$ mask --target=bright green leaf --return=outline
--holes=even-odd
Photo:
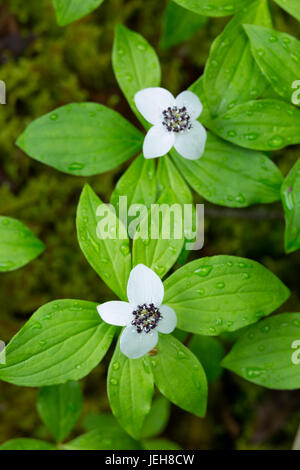
[[[181,450],[181,447],[176,443],[168,439],[164,438],[158,438],[154,439],[148,439],[142,442],[143,448],[146,450]]]
[[[120,201],[119,197],[127,196],[126,206],[129,210],[129,206],[135,204],[142,204],[149,208],[156,200],[156,187],[155,166],[154,159],[146,159],[141,155],[133,161],[133,162],[123,174],[116,185],[113,191],[110,202],[112,203],[117,210],[118,217],[125,223],[127,217],[128,211],[119,206]],[[132,216],[128,216],[128,225],[133,218]]]
[[[44,251],[44,244],[21,222],[15,219],[8,217],[0,216],[0,272],[12,271],[24,266]]]
[[[250,25],[245,25],[244,27],[249,37],[251,44],[251,51],[258,65],[278,95],[282,96],[288,103],[292,103],[292,98],[295,91],[292,87],[293,83],[299,79],[300,43],[296,38],[285,33],[281,33],[265,27]]]
[[[144,38],[139,34],[129,29],[122,25],[117,25],[115,33],[115,39],[113,47],[113,53],[112,57],[114,72],[119,85],[133,111],[144,125],[149,126],[137,110],[134,101],[134,96],[139,90],[150,87],[156,87],[160,85],[161,73],[159,60],[154,50]]]
[[[102,429],[96,429],[91,431],[76,438],[62,447],[66,450],[136,450],[140,450],[141,448],[140,444],[131,438],[120,428],[114,428],[106,427]]]
[[[231,15],[241,9],[247,5],[251,4],[251,0],[174,0],[177,4],[187,9],[199,14],[209,16],[215,17],[219,17]]]
[[[283,204],[284,208],[286,224],[285,233],[285,247],[287,254],[300,248],[300,158],[296,163],[290,171],[283,183],[281,190]]]
[[[104,0],[53,0],[53,4],[56,12],[57,21],[60,26],[64,26],[79,19],[95,10]]]
[[[143,136],[140,132],[118,113],[102,105],[94,103],[74,103],[59,108],[32,122],[17,140],[17,145],[32,158],[57,169],[65,173],[82,176],[88,176],[103,173],[116,167],[130,158],[141,149]]]
[[[178,258],[182,250],[184,243],[184,214],[183,207],[178,201],[176,194],[170,189],[165,191],[157,202],[143,219],[140,224],[133,241],[133,265],[135,266],[140,263],[144,264],[153,270],[162,278],[174,264]]]
[[[141,439],[147,439],[155,436],[161,434],[164,430],[168,422],[170,415],[170,404],[168,400],[161,396],[159,396],[153,401],[152,406],[150,412],[146,417],[144,422],[142,431],[141,435]]]
[[[207,17],[198,15],[193,12],[181,7],[173,1],[169,1],[168,5],[165,12],[163,22],[163,32],[161,40],[161,47],[164,49],[177,45],[188,40],[193,37],[195,33],[205,25],[207,21]]]
[[[204,91],[213,117],[221,115],[236,105],[260,96],[267,86],[267,82],[252,56],[250,49],[249,41],[242,25],[248,23],[261,24],[267,26],[272,26],[269,10],[266,2],[255,2],[237,14],[226,27],[213,43],[206,66],[204,76]]]
[[[140,436],[142,431],[145,418],[150,411],[152,398],[154,390],[153,379],[147,356],[137,359],[130,359],[121,353],[119,343],[116,348],[109,367],[107,383],[110,405],[113,413],[127,433],[137,440]]]
[[[211,382],[217,379],[221,375],[222,371],[220,364],[222,359],[224,355],[224,350],[221,343],[216,338],[205,336],[194,335],[192,339],[188,345],[189,349],[194,353],[201,363],[204,369],[208,382]]]
[[[293,16],[300,21],[300,5],[299,0],[274,0],[277,4],[291,15]]]
[[[6,348],[6,365],[0,365],[0,379],[16,385],[35,387],[47,386],[66,382],[70,380],[78,380],[87,375],[92,369],[96,367],[106,353],[113,339],[115,327],[102,322],[96,308],[97,304],[91,302],[75,300],[58,300],[49,303],[37,310],[19,332],[15,335]]]
[[[189,412],[201,417],[205,416],[207,400],[207,383],[204,371],[200,363],[193,353],[188,349],[179,341],[171,335],[160,334],[157,354],[151,358],[151,365],[153,372],[155,384],[163,395],[174,404]]]
[[[247,380],[268,388],[277,389],[300,389],[300,313],[285,313],[279,315],[273,316],[253,326],[239,339],[230,352],[223,361],[223,366],[231,370]]]
[[[175,193],[179,203],[184,204],[193,204],[193,196],[188,186],[168,156],[163,157],[165,158],[160,158],[158,163],[157,174],[157,178],[159,194],[160,195],[169,188]]]
[[[300,135],[299,131],[300,123],[300,110],[292,105],[280,100],[270,99],[251,101],[238,105],[219,118],[213,121],[213,130],[222,137],[242,147],[257,150],[275,151],[287,146],[300,143]]]
[[[131,257],[128,238],[126,230],[121,221],[118,220],[112,207],[103,203],[94,192],[89,185],[85,185],[81,195],[77,211],[77,233],[80,246],[87,260],[93,268],[109,287],[123,300],[127,300],[126,288],[131,268]]]
[[[26,450],[55,450],[55,446],[53,444],[40,440],[28,438],[15,438],[17,439],[13,439],[6,442],[0,446],[0,451],[3,450],[19,450],[17,451]]]
[[[220,139],[211,133],[208,133],[208,138],[204,154],[199,160],[190,160],[184,159],[173,150],[171,153],[173,159],[181,172],[193,189],[203,197],[213,203],[229,207],[246,207],[253,204],[262,203],[269,203],[280,199],[280,188],[283,178],[277,166],[266,156],[261,153],[251,151],[235,146]]]
[[[165,282],[165,293],[164,304],[168,305],[175,310],[178,320],[177,327],[183,330],[205,335],[217,335],[225,331],[233,331],[255,322],[261,317],[269,314],[281,305],[289,297],[289,291],[277,277],[262,265],[252,260],[231,256],[221,255],[198,259],[187,264],[172,274]]]
[[[57,442],[62,442],[69,434],[75,425],[81,414],[82,408],[82,394],[80,386],[77,382],[68,382],[64,384],[41,388],[38,396],[37,407],[40,416],[45,425],[51,432]]]

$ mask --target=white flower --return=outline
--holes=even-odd
[[[136,93],[134,99],[138,110],[147,121],[153,125],[148,132],[144,140],[143,151],[145,158],[153,158],[162,156],[168,153],[173,146],[182,157],[192,160],[200,158],[204,151],[207,135],[205,129],[197,120],[201,113],[203,108],[201,102],[195,93],[189,91],[185,91],[179,94],[176,99],[168,90],[158,87],[144,89]]]
[[[107,323],[114,325],[126,327],[122,333],[120,340],[120,347],[123,354],[132,359],[139,358],[153,349],[156,345],[158,341],[158,332],[168,334],[172,332],[175,328],[177,323],[177,318],[173,309],[165,305],[161,305],[164,297],[164,287],[162,281],[154,271],[142,264],[140,264],[131,270],[127,286],[127,296],[129,302],[117,301],[112,301],[102,304],[97,307],[98,312],[103,320]]]

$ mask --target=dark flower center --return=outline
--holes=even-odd
[[[156,327],[162,316],[158,308],[156,308],[152,303],[148,305],[147,304],[139,305],[136,310],[133,311],[134,318],[131,323],[132,325],[136,326],[137,332],[140,333],[144,330],[147,334]]]
[[[188,113],[186,107],[179,108],[176,106],[171,107],[173,108],[169,107],[163,111],[163,119],[162,123],[166,128],[169,132],[175,132],[177,133],[182,131],[191,129],[192,126],[190,121],[191,119]]]

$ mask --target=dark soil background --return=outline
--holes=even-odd
[[[0,79],[7,83],[8,104],[0,107],[0,214],[18,218],[28,225],[47,245],[44,254],[24,268],[14,272],[0,275],[0,338],[7,343],[37,308],[48,301],[61,298],[77,298],[95,301],[104,301],[112,298],[109,290],[87,263],[76,241],[75,220],[76,205],[84,182],[88,181],[103,200],[107,201],[116,182],[129,163],[105,174],[90,178],[81,178],[62,174],[27,157],[13,144],[18,136],[32,120],[63,104],[87,100],[103,103],[121,112],[125,117],[138,125],[118,86],[113,74],[111,60],[114,27],[116,23],[123,23],[142,34],[155,47],[161,60],[163,85],[175,94],[186,88],[201,75],[213,40],[222,30],[229,18],[212,19],[188,42],[164,51],[159,47],[166,1],[158,0],[105,0],[102,6],[84,19],[64,28],[57,27],[51,0],[0,0]],[[173,407],[170,422],[163,435],[186,449],[288,449],[292,447],[300,418],[300,393],[267,390],[249,383],[225,371],[220,379],[211,384],[207,417],[202,420]],[[285,255],[283,248],[284,219],[281,204],[275,204],[234,210],[215,206],[205,202],[205,245],[199,256],[229,254],[252,258],[262,263],[274,272],[292,290],[292,295],[281,311],[300,311],[299,284],[300,253]],[[49,437],[36,412],[37,389],[17,387],[1,382],[0,387],[0,443],[14,437]],[[106,388],[106,373],[109,356],[85,379],[81,381],[85,399],[84,414],[73,434],[84,431],[83,419],[91,413],[109,410]],[[300,38],[299,23],[278,8],[273,8],[277,29],[286,31]],[[274,159],[285,175],[299,156],[299,146],[275,153]],[[227,349],[234,338],[228,335],[222,339]]]

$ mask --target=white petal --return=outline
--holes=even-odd
[[[127,326],[121,335],[120,342],[120,348],[122,353],[131,359],[135,359],[141,357],[153,349],[156,345],[158,341],[158,334],[155,330],[148,333],[142,332],[139,334],[134,326]]]
[[[152,124],[157,124],[158,122],[162,122],[162,111],[169,107],[174,106],[175,100],[174,96],[167,90],[163,88],[159,87],[154,87],[152,88],[146,88],[136,93],[134,97],[135,103],[138,110],[146,120]]]
[[[143,264],[140,264],[133,268],[130,274],[127,286],[127,293],[128,299],[133,308],[139,305],[143,305],[144,303],[149,304],[153,303],[157,308],[161,305],[164,295],[164,287],[162,282],[158,275],[152,270]]]
[[[184,107],[185,106],[187,110],[187,112],[190,116],[192,120],[197,119],[200,115],[202,112],[203,107],[201,102],[197,95],[194,93],[190,91],[184,91],[177,96],[175,101],[175,105],[180,108]]]
[[[161,305],[159,309],[161,314],[163,318],[158,322],[157,326],[157,330],[162,333],[167,334],[171,333],[176,327],[177,321],[177,317],[175,311],[170,307],[166,305]]]
[[[176,133],[174,146],[178,153],[183,157],[187,159],[194,160],[198,159],[203,155],[207,138],[207,134],[205,128],[197,121],[192,121],[192,128],[177,134]]]
[[[131,323],[133,316],[132,314],[133,310],[128,302],[116,301],[111,301],[100,305],[97,308],[99,314],[103,320],[106,323],[118,326],[125,326]]]
[[[146,159],[159,157],[164,155],[168,153],[173,146],[175,140],[173,132],[169,132],[160,124],[153,126],[148,132],[144,140],[143,149],[143,154]]]

